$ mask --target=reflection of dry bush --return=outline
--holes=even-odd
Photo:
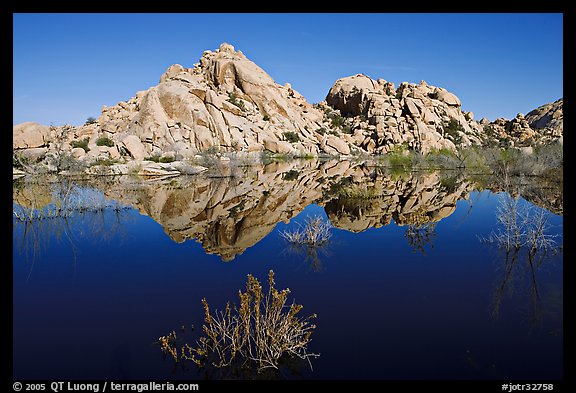
[[[240,307],[227,303],[224,311],[211,312],[206,298],[202,300],[205,312],[204,335],[199,338],[195,348],[186,342],[179,350],[176,345],[177,339],[175,331],[159,339],[163,352],[172,356],[177,363],[181,359],[192,361],[201,367],[238,367],[255,368],[259,371],[269,368],[278,369],[280,358],[285,355],[294,356],[306,360],[319,355],[306,352],[315,325],[308,322],[317,315],[301,318],[297,316],[303,307],[294,303],[286,305],[289,289],[278,291],[274,286],[274,272],[269,271],[269,291],[263,295],[261,283],[253,276],[249,274],[245,292],[239,291]]]
[[[418,225],[409,225],[406,230],[405,235],[404,235],[413,251],[418,251],[425,255],[425,247],[427,244],[431,244],[436,234],[435,230],[436,226],[436,223],[429,223],[431,222]]]
[[[491,308],[491,316],[496,319],[499,317],[502,304],[506,293],[512,293],[514,289],[514,281],[529,283],[530,305],[530,313],[533,324],[539,324],[543,318],[540,291],[537,280],[537,270],[544,262],[550,254],[550,250],[554,254],[562,250],[555,240],[559,235],[550,234],[551,226],[548,221],[549,213],[544,209],[527,204],[520,203],[519,196],[514,197],[507,193],[502,193],[496,214],[499,227],[492,231],[488,237],[478,237],[482,242],[496,245],[503,253],[502,277],[494,292]]]
[[[491,233],[487,238],[483,237],[480,240],[487,243],[494,243],[508,251],[513,249],[518,250],[523,247],[527,247],[531,253],[553,249],[556,245],[555,236],[549,233],[550,226],[548,219],[549,214],[543,209],[520,204],[519,197],[512,197],[510,194],[506,193],[500,197],[500,201],[497,211],[497,220],[502,226]]]
[[[322,246],[328,242],[332,235],[330,231],[331,227],[332,227],[329,221],[323,219],[319,216],[312,217],[307,217],[305,221],[305,225],[300,225],[299,229],[281,231],[280,235],[289,242],[298,245],[302,245],[314,247],[317,246]]]

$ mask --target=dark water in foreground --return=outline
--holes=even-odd
[[[283,371],[281,377],[312,379],[500,379],[545,380],[562,378],[563,256],[556,246],[530,256],[527,246],[510,252],[479,239],[503,229],[497,220],[502,201],[511,200],[509,193],[484,190],[488,185],[455,173],[388,174],[348,164],[322,167],[291,167],[289,163],[235,177],[216,178],[196,177],[143,181],[128,176],[83,184],[65,181],[48,184],[14,182],[15,212],[23,207],[43,207],[72,194],[96,204],[113,204],[103,209],[27,223],[14,219],[13,236],[13,327],[13,374],[15,379],[185,379],[206,377],[190,364],[188,371],[175,367],[171,358],[164,359],[156,340],[160,336],[193,324],[199,333],[204,316],[200,301],[204,296],[213,308],[222,308],[228,299],[236,301],[238,290],[244,288],[247,273],[266,281],[268,270],[274,270],[278,289],[289,287],[295,300],[304,306],[303,315],[318,313],[309,350],[322,355],[312,360],[313,372],[305,362]],[[544,205],[548,222],[547,235],[561,246],[563,220],[557,191],[531,184],[515,185],[513,195],[519,190],[518,210],[535,216]],[[278,234],[315,214],[328,218],[334,226],[331,241],[325,248],[307,253],[292,247]]]

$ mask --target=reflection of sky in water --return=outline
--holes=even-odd
[[[291,251],[278,232],[293,227],[310,215],[327,216],[322,206],[309,205],[287,224],[279,222],[271,233],[228,263],[215,254],[208,255],[197,241],[173,242],[157,222],[131,208],[117,212],[112,210],[69,217],[67,224],[48,232],[35,256],[18,252],[25,225],[14,225],[14,378],[193,378],[194,372],[172,374],[171,362],[165,361],[153,340],[183,325],[202,325],[201,297],[206,297],[213,308],[221,308],[228,299],[235,299],[249,272],[264,280],[269,269],[275,270],[278,289],[289,286],[296,301],[304,305],[303,314],[318,313],[310,349],[322,356],[313,360],[314,372],[303,366],[304,378],[453,379],[493,379],[560,378],[562,374],[562,255],[551,256],[535,270],[539,292],[540,322],[534,324],[530,287],[531,277],[526,258],[520,259],[513,284],[504,294],[498,319],[491,317],[494,292],[500,283],[505,256],[493,246],[481,243],[477,235],[488,235],[496,226],[497,194],[473,191],[468,200],[459,200],[455,212],[435,224],[434,234],[422,253],[410,247],[406,237],[407,226],[389,225],[354,233],[334,227],[331,244],[318,253],[319,264],[314,267],[304,254]],[[563,218],[552,214],[549,220],[558,234],[562,232]]]

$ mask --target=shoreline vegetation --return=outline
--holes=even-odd
[[[17,151],[13,151],[13,179],[29,175],[57,174],[63,177],[88,178],[95,176],[135,175],[146,178],[155,177],[161,178],[182,175],[193,175],[204,172],[212,176],[235,176],[234,168],[265,166],[269,164],[293,161],[320,162],[335,160],[347,161],[372,167],[386,168],[392,172],[444,170],[457,170],[480,174],[499,174],[533,176],[549,176],[551,171],[563,168],[563,146],[559,144],[537,145],[530,149],[523,148],[475,147],[463,148],[453,151],[447,149],[433,150],[425,154],[399,145],[390,153],[376,156],[360,155],[344,158],[325,155],[317,156],[299,156],[266,152],[257,154],[229,153],[206,153],[187,159],[176,158],[160,160],[156,157],[148,158],[141,161],[97,160],[90,163],[64,154],[57,156],[50,156],[51,160],[31,158]],[[561,171],[554,176],[561,176]]]

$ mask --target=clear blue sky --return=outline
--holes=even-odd
[[[204,50],[214,50],[223,42],[229,42],[266,71],[279,84],[289,83],[312,103],[323,100],[333,83],[339,78],[360,73],[394,82],[396,86],[403,81],[417,83],[421,80],[448,89],[461,99],[463,109],[475,112],[475,118],[514,117],[519,111],[524,113],[563,96],[563,14],[14,14],[13,61],[13,124],[31,120],[44,124],[83,124],[88,116],[99,117],[102,105],[110,106],[158,83],[160,75],[174,62],[190,67],[199,60]]]

